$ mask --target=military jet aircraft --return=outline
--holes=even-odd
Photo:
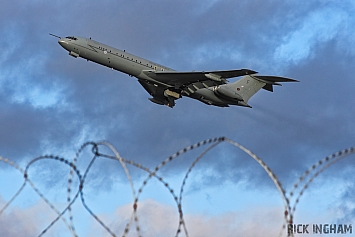
[[[166,105],[172,108],[175,104],[175,100],[185,96],[198,100],[206,104],[222,107],[228,107],[232,105],[251,107],[248,103],[249,99],[258,91],[262,88],[272,92],[274,85],[281,85],[280,82],[297,82],[297,80],[275,76],[259,76],[254,70],[245,69],[218,71],[196,71],[186,72],[176,71],[170,68],[136,56],[129,53],[95,41],[90,38],[86,38],[75,36],[69,36],[64,38],[51,34],[51,35],[59,38],[58,42],[62,47],[68,51],[70,56],[83,58],[137,78],[139,82],[152,97],[148,100],[161,105]],[[228,78],[245,76],[233,83],[227,83]]]

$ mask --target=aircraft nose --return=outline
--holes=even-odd
[[[64,49],[69,50],[70,46],[68,40],[63,38],[62,38],[58,40],[58,42]]]
[[[58,40],[58,42],[61,46],[65,48],[65,45],[69,44],[68,43],[66,40],[61,38],[61,39]]]

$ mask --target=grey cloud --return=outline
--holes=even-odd
[[[265,233],[279,233],[282,221],[281,211],[276,208],[265,208],[261,213],[260,208],[252,207],[242,214],[235,212],[230,212],[223,215],[213,216],[193,214],[185,214],[184,218],[188,234],[194,236],[233,236],[237,235],[250,236],[265,236]],[[145,236],[163,236],[172,235],[176,233],[178,222],[178,212],[171,207],[151,200],[147,200],[142,202],[138,209],[140,219],[139,220],[141,234]],[[131,206],[126,205],[116,209],[115,214],[109,218],[115,219],[110,226],[115,233],[122,233],[125,227],[124,223],[129,220],[129,216],[125,213],[131,213]],[[134,228],[131,228],[130,232],[136,233]],[[183,227],[180,232],[185,233]],[[107,222],[111,221],[107,217]]]
[[[31,209],[26,210],[17,208],[2,214],[0,217],[0,232],[1,236],[7,237],[16,236],[31,236],[35,235],[39,233],[37,222],[35,221],[39,221],[38,214],[41,210],[41,206],[37,205]],[[0,195],[0,203],[2,207],[4,205],[4,201]]]
[[[352,133],[353,123],[352,97],[353,53],[350,49],[343,55],[344,46],[353,38],[345,26],[328,40],[310,44],[312,57],[303,57],[292,64],[275,57],[278,48],[285,44],[285,37],[294,35],[313,12],[319,2],[302,4],[276,1],[218,1],[208,8],[201,8],[201,1],[191,1],[187,4],[152,1],[149,6],[142,7],[142,1],[112,3],[104,1],[99,4],[91,2],[67,4],[63,2],[56,5],[29,3],[15,11],[10,5],[2,9],[1,20],[6,19],[15,27],[0,28],[9,38],[4,41],[9,48],[0,58],[2,72],[11,72],[13,77],[1,78],[1,135],[1,148],[2,154],[20,160],[26,154],[41,155],[41,143],[52,144],[54,152],[61,148],[76,149],[72,142],[82,134],[87,139],[111,141],[125,158],[137,160],[153,166],[181,148],[210,137],[227,136],[246,146],[262,157],[281,178],[290,182],[289,173],[303,171],[310,162],[322,158],[312,156],[315,152],[326,155],[350,145],[354,137]],[[147,100],[149,96],[135,79],[84,60],[71,58],[48,33],[89,37],[174,68],[184,70],[227,69],[245,67],[260,71],[264,74],[280,74],[298,79],[302,82],[275,88],[274,94],[263,91],[250,100],[253,109],[233,107],[227,109],[211,107],[184,97],[173,110],[153,104]],[[214,167],[218,177],[228,169],[230,180],[240,176],[225,164],[234,161],[232,157],[224,164],[206,158],[206,164]],[[50,107],[34,108],[33,101],[40,100],[38,94],[49,92],[56,94],[55,101]],[[262,181],[263,174],[261,170],[252,177],[247,175],[245,179]],[[239,164],[240,169],[249,169],[252,165],[241,160]],[[10,100],[23,92],[27,99],[18,101]],[[36,59],[38,63],[28,64],[29,59]],[[222,151],[215,151],[215,157],[222,156]],[[353,21],[349,13],[347,24]],[[341,8],[343,12],[348,12],[346,6]],[[21,68],[24,64],[30,68]],[[32,89],[38,89],[37,95]],[[42,14],[37,14],[40,7]]]

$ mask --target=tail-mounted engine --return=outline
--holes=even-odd
[[[214,93],[218,96],[223,97],[221,98],[226,99],[232,101],[243,101],[243,99],[241,95],[237,93],[238,92],[234,90],[227,85],[222,85],[214,88]]]

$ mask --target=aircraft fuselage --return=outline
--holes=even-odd
[[[172,69],[136,56],[123,51],[101,43],[95,41],[90,39],[78,37],[68,37],[66,38],[62,38],[58,41],[60,45],[64,48],[69,51],[69,55],[76,57],[81,57],[88,60],[119,71],[141,79],[153,81],[155,80],[145,75],[142,71],[144,70],[167,71],[175,71]],[[161,82],[155,81],[159,83]]]

